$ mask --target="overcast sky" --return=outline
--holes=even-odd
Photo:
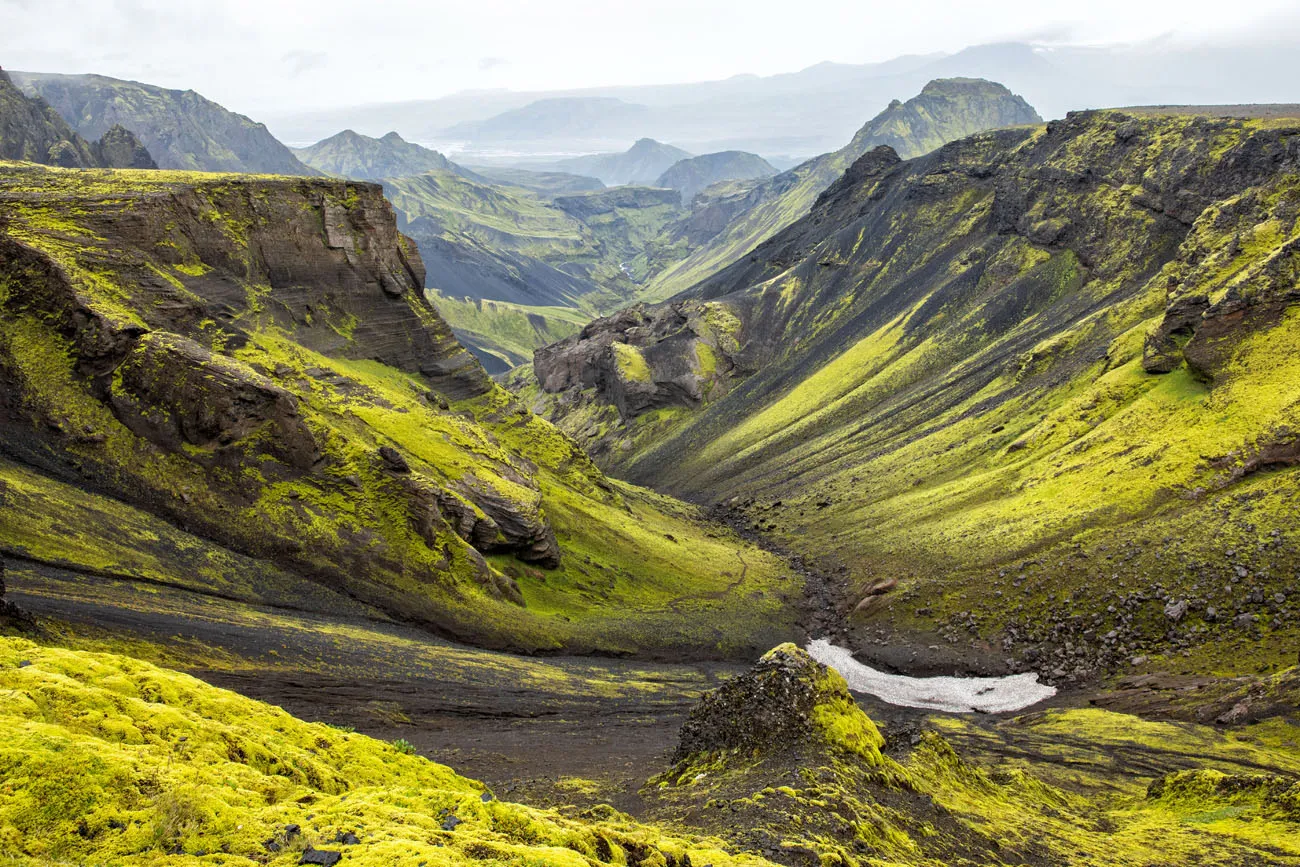
[[[954,51],[971,44],[1010,39],[1091,44],[1154,39],[1194,41],[1296,31],[1297,0],[1261,0],[1229,5],[1220,0],[1091,0],[1087,2],[928,0],[784,0],[355,0],[0,0],[0,66],[27,71],[92,72],[198,91],[237,111],[252,113],[434,97],[464,89],[501,88],[528,90],[717,79],[740,73],[769,74],[796,70],[824,60],[865,63],[909,53]]]

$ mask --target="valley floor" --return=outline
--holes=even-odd
[[[83,576],[58,568],[10,559],[9,598],[40,618],[48,642],[78,649],[120,652],[195,674],[205,681],[283,708],[299,718],[354,730],[387,741],[406,739],[421,754],[486,783],[502,797],[541,806],[588,806],[605,802],[638,818],[674,823],[681,813],[645,785],[670,765],[681,725],[702,694],[745,669],[725,663],[654,663],[614,658],[526,657],[467,648],[384,618],[248,604],[158,585]],[[1211,766],[1228,773],[1296,774],[1300,769],[1300,727],[1283,719],[1228,730],[1167,719],[1178,712],[1171,704],[1134,699],[1151,691],[1067,691],[1021,714],[933,714],[886,704],[867,695],[855,694],[859,704],[881,727],[891,750],[909,751],[925,730],[938,731],[968,760],[987,770],[1020,766],[1066,790],[1092,796],[1136,797],[1151,780],[1169,772]],[[1104,713],[1091,704],[1142,709],[1149,719]]]

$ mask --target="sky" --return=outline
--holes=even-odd
[[[824,61],[859,63],[884,60],[904,54],[955,51],[972,44],[1011,40],[1074,44],[1103,44],[1152,40],[1189,41],[1260,38],[1297,31],[1300,14],[1296,0],[1260,0],[1227,6],[1220,0],[1091,0],[1087,3],[1040,0],[868,0],[630,0],[116,0],[0,0],[0,66],[15,70],[102,74],[197,91],[243,113],[279,112],[434,97],[469,89],[535,90],[712,80],[744,73],[765,75],[796,70]]]

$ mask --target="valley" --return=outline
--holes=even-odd
[[[1173,89],[1137,43],[1096,48],[1008,44],[680,85],[477,92],[280,115],[269,127],[195,92],[95,74],[0,72],[0,865],[667,867],[1155,867],[1300,865],[1300,120],[1293,101],[1246,105],[1249,62],[1213,89],[1192,66],[1242,54],[1169,43],[1158,55],[1183,81]],[[1058,105],[1110,92],[1149,98],[1150,106]],[[346,25],[324,16],[294,25],[320,35]],[[323,84],[331,58],[294,57]],[[1167,94],[1220,95],[1204,104],[1165,105]],[[512,60],[476,58],[482,76]]]

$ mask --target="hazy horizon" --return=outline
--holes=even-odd
[[[1143,43],[1153,51],[1195,45],[1276,45],[1300,34],[1300,13],[1293,2],[1268,0],[1234,12],[1231,27],[1218,21],[1221,5],[1208,2],[1099,2],[1086,14],[1063,14],[1040,3],[1004,2],[994,9],[930,0],[902,8],[837,0],[810,0],[791,15],[783,4],[666,0],[650,8],[561,0],[543,5],[493,0],[473,4],[390,1],[360,9],[337,0],[267,4],[241,0],[178,4],[139,0],[88,3],[77,0],[0,0],[0,16],[8,23],[0,37],[0,67],[26,71],[99,74],[199,92],[239,112],[276,114],[440,97],[465,91],[504,90],[532,92],[722,80],[738,76],[792,73],[822,63],[864,64],[910,55],[953,53],[972,45],[1016,41],[1045,45],[1105,45]]]

